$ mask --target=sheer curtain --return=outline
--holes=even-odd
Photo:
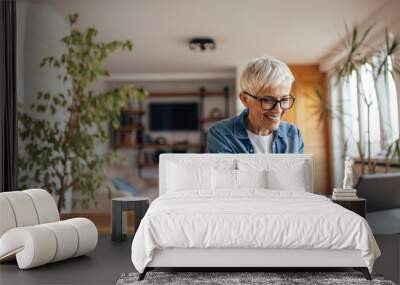
[[[389,70],[385,75],[381,75],[376,82],[376,86],[375,86],[377,95],[379,111],[380,120],[381,136],[381,143],[380,147],[383,149],[387,148],[392,142],[399,138],[399,98],[400,94],[396,90],[396,83],[392,73],[392,65],[390,60],[389,62]]]
[[[333,75],[330,80],[328,91],[330,97],[332,109],[331,132],[331,140],[332,150],[334,183],[336,187],[340,187],[343,176],[343,165],[345,156],[356,157],[360,157],[360,151],[366,158],[368,155],[368,124],[369,122],[370,137],[371,157],[376,158],[382,157],[385,153],[385,149],[399,137],[399,114],[400,106],[399,77],[394,77],[390,71],[386,74],[374,80],[372,65],[366,64],[360,68],[358,73],[354,72],[345,80],[338,82]],[[369,106],[369,121],[368,118],[368,104]]]

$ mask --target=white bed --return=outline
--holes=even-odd
[[[313,183],[314,163],[311,155],[258,155],[236,154],[163,154],[160,158],[160,197],[153,202],[141,223],[132,244],[132,262],[143,278],[147,270],[156,267],[347,267],[361,268],[367,279],[372,269],[374,260],[381,254],[367,223],[363,218],[320,195],[313,194]]]

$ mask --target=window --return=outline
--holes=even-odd
[[[398,138],[399,138],[399,123],[398,118],[399,114],[398,107],[398,98],[396,90],[396,85],[394,79],[392,75],[392,62],[390,57],[388,62],[389,68],[387,72],[386,76],[381,76],[377,82],[377,87],[379,95],[378,99],[383,96],[382,104],[379,104],[380,109],[382,117],[382,124],[381,128],[384,130],[382,147],[385,148]]]
[[[359,143],[364,155],[367,156],[368,152],[368,122],[369,122],[371,153],[372,156],[377,156],[395,140],[399,137],[398,110],[396,87],[390,68],[387,72],[386,76],[382,74],[375,82],[373,75],[374,70],[370,64],[365,64],[360,69],[358,75],[355,71],[341,86],[341,98],[342,102],[341,111],[343,123],[343,134],[347,145],[346,154],[355,157],[359,157],[359,152],[357,143]]]

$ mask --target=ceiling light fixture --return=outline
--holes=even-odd
[[[192,50],[198,51],[215,50],[216,48],[216,44],[214,40],[212,38],[208,37],[194,37],[196,38],[192,38],[189,43],[189,48]]]

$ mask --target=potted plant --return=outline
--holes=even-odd
[[[51,56],[43,59],[41,66],[56,69],[59,73],[58,79],[64,82],[65,92],[54,94],[47,92],[38,92],[35,103],[30,106],[30,112],[18,112],[20,142],[24,147],[24,152],[19,154],[18,162],[19,172],[19,188],[38,187],[43,187],[58,198],[58,209],[61,210],[65,205],[65,194],[67,190],[80,191],[84,200],[80,201],[87,206],[90,201],[95,201],[96,190],[106,181],[102,172],[103,168],[111,163],[116,156],[115,151],[109,150],[104,154],[97,154],[96,147],[102,143],[107,143],[109,139],[108,124],[111,119],[114,127],[118,127],[120,110],[133,97],[140,100],[147,95],[146,91],[140,90],[131,85],[125,85],[115,89],[101,92],[96,92],[91,89],[91,84],[97,80],[109,75],[108,71],[102,67],[109,55],[117,51],[132,50],[132,44],[130,40],[121,41],[101,42],[96,38],[98,31],[94,28],[88,28],[82,31],[77,28],[78,14],[68,16],[70,32],[61,40],[65,48],[62,54],[57,57]],[[53,115],[58,112],[63,112],[67,115],[67,119],[63,121],[40,119],[40,114],[46,114]]]
[[[398,37],[390,35],[389,31],[385,29],[385,41],[380,47],[376,48],[367,45],[366,40],[374,27],[368,27],[365,31],[361,31],[359,27],[355,26],[350,30],[346,25],[346,31],[349,36],[343,41],[343,48],[344,56],[336,65],[334,71],[331,76],[335,77],[336,84],[348,82],[352,76],[355,76],[357,84],[357,90],[356,95],[366,107],[367,112],[366,147],[364,147],[362,139],[364,134],[360,133],[359,140],[352,134],[350,126],[347,126],[344,119],[345,114],[340,110],[334,110],[331,104],[326,97],[322,95],[320,90],[315,91],[317,106],[316,112],[319,116],[320,121],[324,120],[328,115],[331,119],[337,120],[343,128],[350,130],[350,138],[344,142],[345,157],[349,143],[353,142],[357,145],[358,156],[361,166],[361,174],[367,173],[374,173],[375,169],[371,155],[371,133],[370,118],[372,103],[371,94],[367,94],[362,83],[360,70],[365,64],[369,64],[371,75],[374,81],[375,92],[381,96],[386,94],[379,94],[377,87],[377,81],[383,76],[387,84],[387,76],[391,76],[395,77],[395,74],[400,74],[400,67],[399,62],[392,60],[400,51],[399,41]],[[396,159],[400,161],[399,138],[387,146],[386,151],[386,161]],[[362,118],[358,115],[357,119],[360,126]]]

